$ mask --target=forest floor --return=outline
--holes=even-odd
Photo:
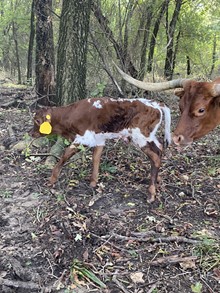
[[[32,117],[28,107],[34,102],[33,93],[19,89],[1,88],[0,97],[0,230],[0,292],[7,293],[63,292],[68,293],[97,292],[110,293],[193,293],[220,293],[220,131],[219,127],[207,136],[186,149],[178,150],[172,145],[165,152],[161,169],[162,182],[158,186],[157,201],[149,206],[146,201],[149,167],[149,160],[133,146],[117,141],[108,144],[103,154],[99,185],[94,190],[89,187],[89,175],[91,168],[91,150],[82,150],[80,158],[71,160],[64,167],[56,185],[51,190],[46,184],[51,171],[45,167],[44,162],[50,147],[50,140],[45,146],[40,148],[29,146],[22,152],[14,148],[15,144],[26,136],[32,125]],[[171,94],[167,96],[160,94],[159,99],[166,101],[172,110],[173,119],[172,126],[176,125],[178,114],[177,99]]]

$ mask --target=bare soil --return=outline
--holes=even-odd
[[[43,147],[37,148],[32,145],[22,152],[13,148],[16,143],[23,139],[33,124],[29,106],[34,102],[32,92],[2,88],[0,95],[0,179],[0,293],[62,292],[69,293],[93,292],[116,293],[161,293],[220,292],[220,133],[219,127],[202,139],[186,149],[178,150],[172,145],[165,152],[160,174],[162,179],[158,187],[157,201],[151,205],[147,204],[146,197],[149,167],[149,160],[133,146],[117,141],[108,144],[103,155],[99,184],[96,189],[89,188],[89,175],[91,168],[91,150],[82,150],[80,158],[71,160],[63,169],[58,182],[52,189],[47,186],[47,181],[51,171],[45,167],[44,163],[51,146],[51,140]],[[163,100],[171,107],[174,127],[178,117],[178,107],[176,98],[171,94],[166,96],[162,95],[157,98]]]

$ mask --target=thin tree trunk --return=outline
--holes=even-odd
[[[184,0],[176,0],[176,4],[172,18],[172,19],[169,25],[167,20],[167,49],[165,63],[164,72],[164,76],[168,79],[170,79],[172,75],[173,64],[174,48],[173,50],[174,44],[174,38],[175,30],[178,18],[182,4],[182,1]],[[167,17],[168,19],[168,14]]]
[[[149,50],[148,59],[147,72],[151,72],[152,70],[153,59],[154,55],[154,51],[156,43],[156,40],[160,25],[161,21],[162,18],[165,12],[168,7],[170,0],[166,0],[162,3],[160,11],[155,23],[152,35],[151,37]]]
[[[213,72],[215,67],[216,57],[216,52],[217,42],[216,35],[214,35],[213,46],[212,60],[212,64],[209,75],[211,78],[211,76]]]
[[[31,14],[30,27],[30,32],[29,43],[28,54],[27,71],[27,81],[31,86],[32,84],[32,73],[33,49],[34,45],[35,29],[35,23],[34,18],[35,12],[34,14],[35,6],[35,0],[32,0]]]
[[[173,58],[171,71],[171,75],[170,78],[172,79],[176,63],[176,58],[178,51],[179,42],[180,36],[180,29],[176,38],[176,41],[174,49]]]
[[[138,78],[142,80],[144,77],[146,69],[146,58],[147,54],[146,53],[148,44],[149,34],[151,24],[152,16],[153,10],[152,12],[153,5],[152,1],[151,3],[146,5],[146,11],[145,16],[146,14],[146,19],[144,29],[143,41],[141,51],[140,69]]]
[[[18,46],[17,33],[17,29],[16,25],[13,20],[12,24],[13,36],[13,37],[15,45],[15,50],[16,62],[18,77],[18,84],[21,84],[21,73],[20,62],[19,53]]]
[[[121,64],[125,65],[127,63],[128,70],[133,77],[136,78],[137,78],[138,74],[138,72],[133,64],[131,60],[131,57],[127,54],[126,58],[125,58],[123,45],[118,43],[115,39],[112,30],[109,28],[108,23],[109,23],[108,19],[104,16],[100,7],[94,2],[92,2],[92,10],[94,14],[94,15],[99,23],[101,28],[105,34],[107,39],[112,43],[116,53],[118,59],[120,60]]]
[[[187,75],[190,75],[191,73],[191,67],[190,62],[190,58],[187,54],[186,58],[187,60]]]

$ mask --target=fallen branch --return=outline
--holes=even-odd
[[[45,287],[33,282],[29,281],[28,282],[22,281],[18,281],[6,279],[0,277],[0,285],[7,286],[7,287],[20,288],[27,289],[29,293],[30,292],[33,292],[33,290],[37,290],[37,292],[43,292],[48,293],[56,291],[60,291],[59,286],[57,286],[56,281],[54,285]]]
[[[18,288],[22,288],[32,290],[39,290],[40,288],[41,287],[37,284],[33,282],[28,281],[28,282],[21,281],[17,281],[6,279],[4,279],[0,277],[0,285],[4,285],[10,287]]]
[[[110,235],[101,236],[102,240],[103,239],[109,238],[111,236],[116,239],[119,240],[128,241],[133,240],[131,241],[145,242],[149,242],[153,243],[158,242],[171,242],[184,243],[197,244],[201,242],[202,241],[187,238],[182,236],[178,236],[160,237],[156,238],[148,237],[137,237],[125,236],[113,233],[114,234]]]
[[[197,260],[197,257],[195,256],[184,257],[180,257],[176,255],[171,255],[173,256],[169,256],[158,258],[157,259],[152,261],[150,264],[153,265],[175,264],[178,263],[188,262]]]

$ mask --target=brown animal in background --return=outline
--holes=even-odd
[[[179,106],[181,114],[179,121],[173,134],[173,140],[176,145],[183,146],[188,145],[207,134],[220,124],[220,78],[218,78],[212,82],[200,82],[188,79],[179,79],[158,83],[149,83],[140,81],[135,79],[123,72],[120,68],[115,65],[123,78],[130,83],[142,89],[152,91],[159,91],[177,88],[183,88],[175,92],[176,95],[180,97]]]
[[[60,135],[71,141],[71,145],[67,148],[54,168],[49,181],[52,185],[57,181],[59,174],[64,163],[78,151],[77,145],[81,144],[90,147],[94,147],[93,158],[93,168],[90,183],[92,187],[96,186],[98,179],[98,174],[101,155],[106,140],[123,138],[122,139],[133,142],[136,146],[142,149],[145,154],[149,157],[151,164],[151,171],[148,202],[154,202],[156,193],[156,184],[158,177],[158,173],[161,162],[161,158],[163,146],[156,136],[157,131],[161,124],[164,113],[165,121],[165,133],[164,137],[165,145],[169,145],[171,141],[170,126],[171,121],[170,110],[163,104],[144,99],[121,99],[115,100],[108,97],[101,98],[93,98],[81,100],[68,106],[47,108],[38,110],[34,118],[34,127],[30,133],[33,137],[37,137],[51,133]]]

